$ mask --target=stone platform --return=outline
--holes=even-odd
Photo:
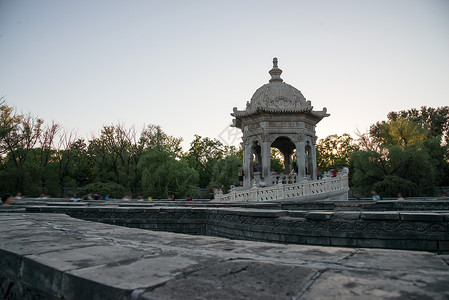
[[[199,235],[204,235],[254,241],[344,247],[360,247],[432,251],[440,253],[449,253],[449,201],[436,199],[421,199],[402,201],[308,201],[259,202],[234,204],[222,203],[176,201],[134,202],[113,201],[77,202],[32,201],[8,207],[0,207],[0,214],[8,211],[15,212],[65,214],[75,218],[114,225],[152,230]]]
[[[75,219],[63,214],[11,213],[3,212],[0,216],[0,299],[7,299],[325,299],[449,299],[449,257],[433,253],[398,250],[346,248],[266,243],[153,231],[123,227]]]

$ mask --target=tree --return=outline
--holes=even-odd
[[[173,193],[178,197],[183,197],[188,194],[192,195],[195,191],[198,184],[198,173],[192,168],[185,161],[176,159],[176,154],[161,148],[149,149],[146,150],[139,162],[138,166],[142,173],[142,183],[144,192],[148,195],[151,195],[156,198],[166,198],[169,193]]]
[[[57,165],[57,172],[59,191],[59,196],[64,198],[64,189],[69,178],[71,174],[71,166],[75,163],[74,161],[77,156],[77,151],[75,150],[77,141],[75,141],[76,137],[74,131],[70,132],[63,132],[59,140],[58,146],[55,153],[54,158],[55,162]],[[71,185],[75,188],[75,183]]]
[[[42,131],[39,137],[39,143],[40,147],[36,148],[33,152],[35,155],[34,160],[36,165],[39,169],[40,185],[40,189],[42,193],[51,193],[47,188],[49,178],[55,176],[55,164],[54,164],[56,156],[55,145],[54,145],[56,137],[60,129],[60,125],[53,122],[52,124],[46,126]]]
[[[354,172],[352,179],[353,188],[365,193],[373,188],[385,196],[396,196],[399,191],[408,196],[417,196],[431,194],[433,186],[438,183],[437,170],[433,159],[432,148],[439,144],[439,138],[429,137],[425,129],[414,122],[406,120],[398,120],[380,123],[372,127],[369,133],[359,136],[361,148],[351,156]]]
[[[141,149],[150,148],[152,149],[159,148],[174,154],[176,158],[180,158],[184,156],[183,155],[181,144],[183,140],[182,138],[178,138],[171,136],[167,134],[162,130],[160,126],[156,125],[148,125],[142,132],[140,137],[140,141]]]
[[[8,154],[5,159],[6,161],[11,163],[10,165],[14,167],[14,171],[9,170],[4,176],[14,178],[14,187],[15,191],[23,192],[25,187],[25,175],[26,171],[24,167],[26,163],[28,155],[37,143],[40,137],[43,120],[35,117],[16,114],[13,108],[4,104],[0,106],[0,154]]]
[[[93,168],[91,159],[88,152],[88,146],[83,138],[78,139],[70,145],[70,149],[66,151],[62,151],[62,155],[68,155],[67,159],[64,161],[72,161],[68,163],[68,173],[70,174],[70,178],[74,181],[73,187],[76,192],[80,187],[81,187],[91,182],[93,177],[92,172]],[[73,157],[73,159],[69,158]]]
[[[232,154],[218,160],[214,165],[212,169],[212,174],[211,179],[210,186],[215,186],[225,192],[229,189],[231,185],[238,186],[239,184],[239,177],[238,179],[239,171],[239,167],[241,169],[242,161],[236,154]]]
[[[226,152],[233,148],[226,148],[218,139],[203,138],[199,135],[195,135],[195,139],[191,142],[189,151],[185,157],[187,163],[197,171],[199,175],[199,185],[204,188],[208,186],[211,180],[213,167],[217,161],[225,156]]]
[[[119,199],[123,197],[126,193],[126,188],[121,185],[114,183],[106,183],[94,182],[96,183],[91,183],[84,186],[82,188],[80,191],[82,195],[86,195],[90,193],[94,193],[104,197],[106,195],[110,195],[110,197]]]
[[[340,167],[344,166],[342,165],[350,166],[350,158],[353,153],[359,149],[358,145],[350,135],[346,133],[340,136],[335,134],[327,136],[325,139],[320,139],[316,146],[317,161],[317,165],[318,169],[324,171]]]
[[[283,155],[279,149],[275,148],[271,148],[270,151],[270,169],[272,169],[277,173],[283,173],[284,171],[284,160]]]
[[[418,123],[405,119],[399,119],[386,122],[385,121],[376,123],[370,127],[370,134],[374,139],[376,143],[382,144],[386,144],[397,145],[403,147],[409,144],[418,143],[423,142],[429,136],[427,131]]]
[[[424,128],[429,131],[430,135],[436,137],[440,136],[447,145],[449,141],[449,106],[444,106],[436,108],[422,106],[419,110],[414,108],[408,110],[404,110],[396,112],[391,112],[387,114],[388,121],[396,121],[402,119],[414,122],[420,125]],[[372,129],[374,129],[382,125],[383,122],[377,122]]]

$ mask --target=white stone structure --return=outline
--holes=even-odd
[[[349,189],[348,182],[348,177],[345,173],[336,177],[330,178],[325,177],[323,180],[310,180],[289,184],[284,184],[280,181],[278,184],[267,187],[258,187],[255,185],[250,189],[240,191],[235,188],[233,188],[229,194],[223,194],[221,190],[218,190],[213,201],[214,202],[243,202],[292,200],[290,201],[307,200],[322,200],[343,201],[348,200],[348,193]]]
[[[284,183],[298,183],[305,179],[316,180],[316,156],[315,145],[317,138],[315,134],[316,124],[329,115],[324,107],[322,111],[314,111],[311,102],[307,100],[298,89],[284,82],[281,78],[282,70],[278,68],[277,58],[273,58],[273,67],[269,72],[271,78],[268,83],[258,88],[244,110],[233,109],[233,126],[241,129],[243,133],[243,186],[249,188],[254,185],[263,177],[267,185],[277,184],[280,180]],[[282,153],[284,160],[284,174],[275,174],[271,169],[271,147],[277,148]]]

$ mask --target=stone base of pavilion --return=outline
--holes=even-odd
[[[340,175],[340,176],[318,180],[305,180],[298,182],[284,184],[285,181],[281,180],[276,184],[264,187],[259,187],[256,182],[252,188],[244,189],[233,188],[230,193],[224,194],[220,189],[216,194],[213,202],[244,202],[267,201],[280,201],[284,200],[301,201],[320,200],[343,201],[348,200],[348,196],[349,188],[347,175]]]

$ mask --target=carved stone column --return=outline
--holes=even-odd
[[[314,136],[312,142],[312,148],[311,146],[312,152],[312,163],[313,163],[312,178],[313,180],[317,180],[317,168],[316,151],[316,142],[317,138],[318,137]]]
[[[267,139],[263,139],[261,150],[262,154],[262,175],[264,178],[266,183],[270,184],[271,182],[271,148],[270,150],[271,143]]]
[[[300,138],[299,142],[295,143],[296,149],[297,160],[298,166],[298,181],[302,181],[304,179],[305,173],[305,142],[303,138]]]
[[[292,152],[288,150],[284,150],[286,151],[282,152],[284,159],[284,168],[287,174],[289,174],[292,170],[292,162],[291,160]]]
[[[250,187],[251,185],[251,161],[252,157],[251,148],[249,144],[250,143],[244,143],[243,146],[243,169],[244,173],[243,184],[244,187]]]

